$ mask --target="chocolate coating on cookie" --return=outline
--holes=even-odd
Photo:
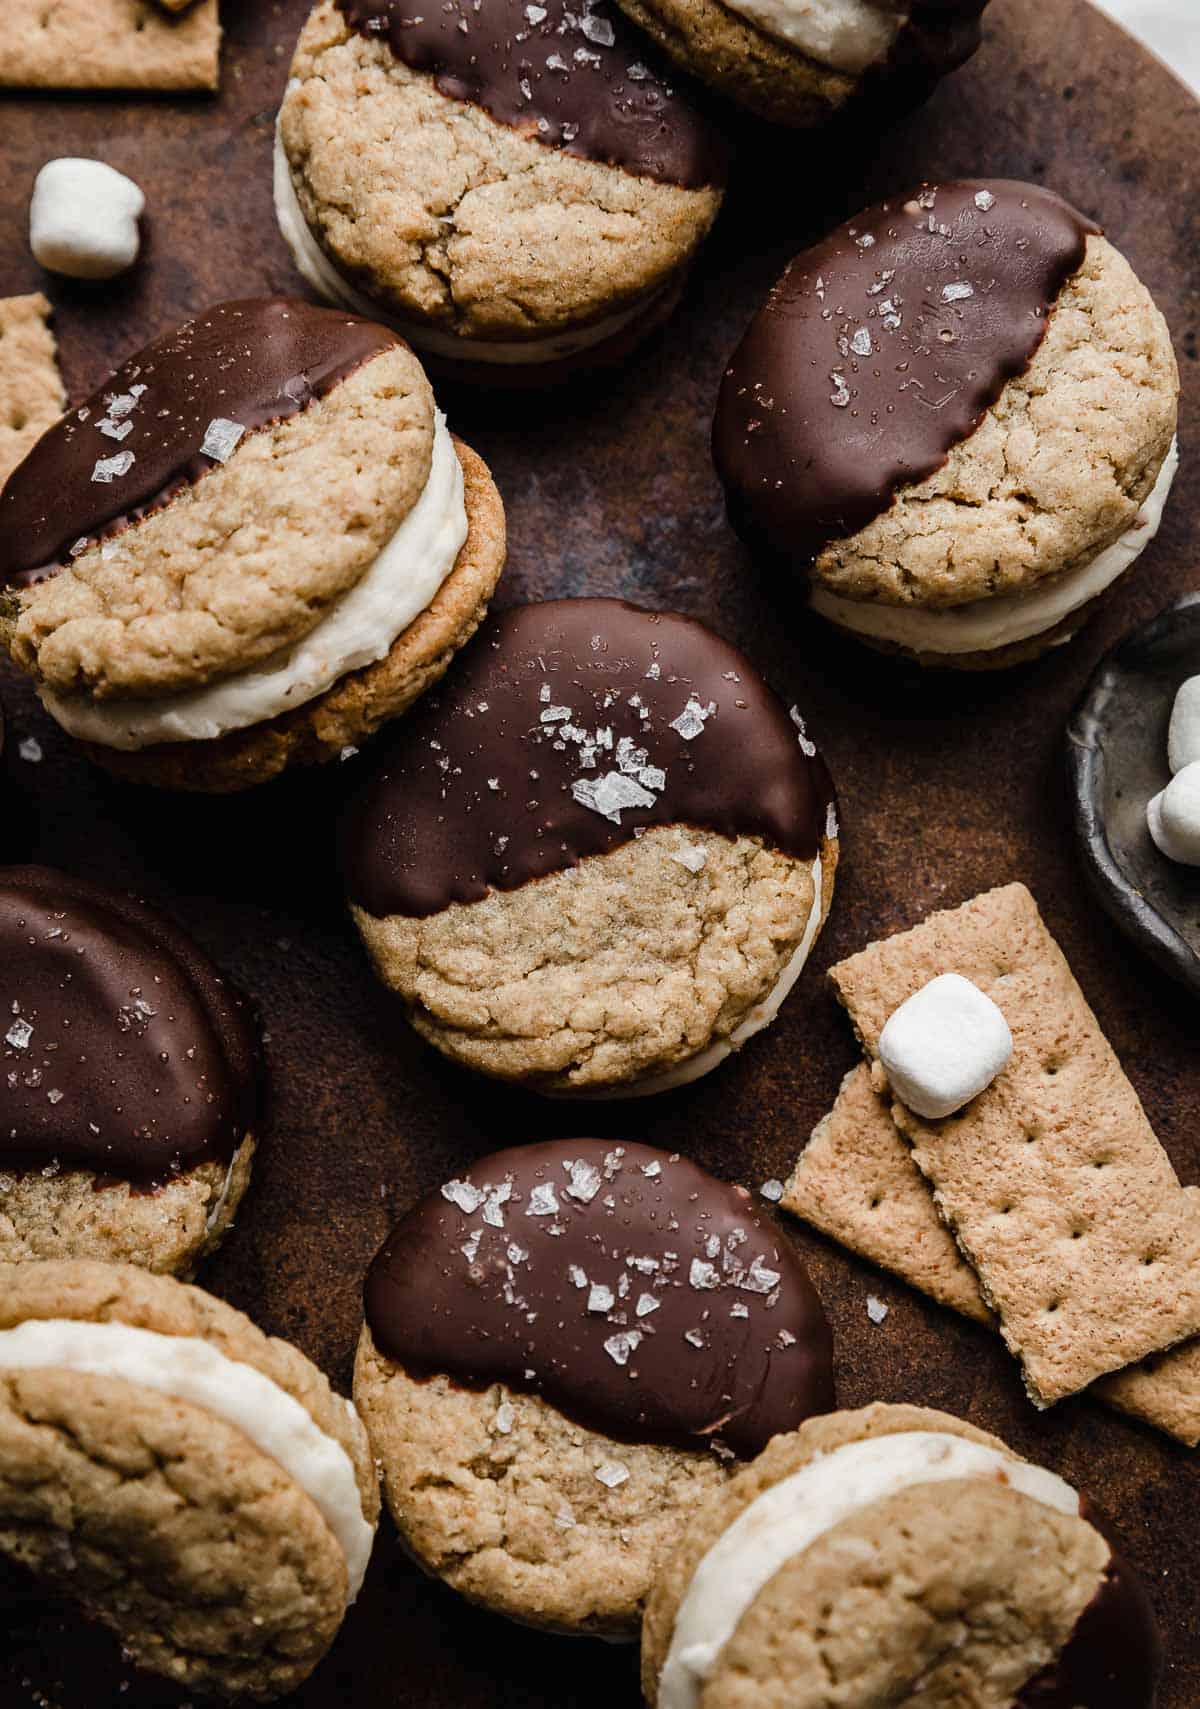
[[[490,116],[546,146],[691,190],[724,182],[726,157],[718,132],[671,83],[649,45],[609,0],[586,0],[576,11],[563,0],[543,0],[534,8],[524,0],[390,0],[336,0],[349,25],[365,37],[386,37],[395,55],[414,70],[428,73],[445,96],[482,107]]]
[[[82,1167],[105,1177],[157,1184],[208,1159],[228,1160],[255,1126],[260,1102],[257,1042],[246,1001],[232,991],[203,953],[170,922],[142,904],[65,874],[33,866],[6,868],[0,878],[0,1171]]]
[[[1119,1553],[1113,1553],[1100,1587],[1081,1616],[1066,1646],[1054,1663],[1025,1684],[1016,1701],[1016,1709],[1153,1709],[1163,1662],[1161,1645],[1148,1597],[1136,1573]]]
[[[810,862],[819,852],[833,795],[828,770],[744,655],[697,622],[677,614],[652,613],[613,599],[573,599],[516,607],[488,621],[443,685],[409,718],[347,815],[341,844],[349,896],[373,915],[427,916],[572,866],[632,840],[644,826],[686,824],[731,836],[759,836],[771,847]]]
[[[831,1333],[805,1269],[770,1217],[755,1206],[745,1190],[722,1183],[680,1157],[636,1144],[574,1139],[515,1148],[490,1155],[420,1203],[394,1230],[367,1274],[366,1318],[378,1349],[414,1376],[445,1374],[472,1389],[499,1383],[538,1394],[590,1427],[626,1440],[667,1440],[698,1445],[717,1436],[742,1457],[753,1457],[776,1434],[834,1406]]]
[[[942,466],[953,447],[968,437],[1010,380],[1024,372],[1037,351],[1061,288],[1084,260],[1087,239],[1099,229],[1054,193],[1031,185],[997,180],[929,186],[868,211],[792,261],[735,352],[722,381],[714,420],[713,451],[734,524],[749,541],[790,566],[806,567],[828,543],[854,534],[887,509],[898,488],[921,482]]]
[[[0,493],[0,585],[23,588],[46,578],[78,551],[139,521],[226,460],[240,440],[237,428],[249,433],[296,415],[373,357],[401,342],[396,334],[369,321],[282,297],[224,302],[158,339],[119,368],[82,406],[70,410],[40,439]]]

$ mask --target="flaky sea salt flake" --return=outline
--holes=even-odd
[[[995,206],[996,198],[992,193],[986,190],[981,190],[974,195],[975,206],[982,212],[988,212]]]
[[[566,1188],[567,1194],[582,1203],[590,1203],[600,1190],[603,1178],[599,1169],[582,1159],[571,1161],[569,1183]]]
[[[227,462],[244,436],[246,430],[244,426],[231,420],[217,417],[209,422],[200,449],[201,454],[209,457],[223,464]]]
[[[689,1282],[692,1287],[701,1290],[707,1290],[717,1288],[720,1284],[720,1278],[719,1273],[713,1264],[694,1258],[691,1262],[689,1273]]]
[[[19,1016],[10,1026],[5,1036],[5,1042],[13,1048],[19,1050],[27,1049],[33,1034],[33,1028],[29,1022]]]
[[[124,476],[134,465],[136,459],[133,452],[123,451],[110,458],[100,459],[95,463],[91,478],[94,483],[109,484],[116,478]]]
[[[782,1198],[784,1190],[783,1182],[773,1178],[764,1182],[760,1188],[760,1194],[766,1200],[772,1203],[778,1203]]]
[[[603,1343],[604,1349],[617,1365],[624,1366],[643,1338],[641,1332],[636,1330],[625,1330],[609,1338]]]
[[[603,1463],[595,1469],[594,1475],[597,1480],[610,1489],[614,1489],[628,1480],[630,1474],[627,1467],[618,1462],[612,1461]]]
[[[965,300],[974,297],[974,287],[967,281],[958,281],[943,286],[942,301],[948,303]]]
[[[889,1311],[888,1305],[872,1294],[867,1296],[866,1307],[867,1315],[873,1324],[880,1325],[886,1318]]]
[[[594,1283],[590,1287],[587,1304],[587,1309],[589,1313],[605,1314],[611,1310],[615,1302],[615,1297],[611,1289],[605,1285]]]
[[[702,705],[694,694],[689,697],[683,710],[669,725],[686,741],[693,740],[703,732],[707,721],[716,711],[715,703],[710,701],[706,707]]]
[[[531,1190],[526,1211],[526,1216],[543,1216],[556,1214],[560,1208],[553,1183],[541,1183],[534,1186]]]
[[[484,1194],[466,1180],[452,1179],[441,1187],[441,1195],[468,1215],[472,1214],[484,1203]]]
[[[706,864],[707,856],[706,851],[703,847],[693,844],[684,844],[677,850],[672,852],[669,858],[693,874],[700,872]]]

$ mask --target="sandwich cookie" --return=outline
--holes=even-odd
[[[273,297],[221,304],[150,345],[40,439],[0,495],[0,637],[35,682],[48,712],[110,770],[132,780],[191,790],[231,791],[262,782],[292,764],[328,761],[407,708],[443,671],[480,620],[504,561],[504,509],[483,463],[449,435],[417,358],[392,331],[359,318]]]
[[[632,1638],[659,1562],[696,1506],[777,1434],[834,1405],[830,1335],[819,1300],[787,1236],[745,1190],[718,1181],[682,1158],[633,1143],[574,1139],[519,1147],[485,1158],[418,1204],[394,1230],[368,1273],[354,1393],[383,1473],[386,1498],[406,1545],[421,1565],[473,1600],[528,1624],[579,1634]]]
[[[266,1701],[289,1692],[306,1679],[330,1647],[367,1571],[379,1510],[378,1485],[365,1433],[355,1411],[296,1348],[261,1333],[243,1314],[193,1287],[126,1267],[78,1261],[0,1266],[0,1567],[17,1567],[112,1631],[133,1663],[189,1692]]]
[[[645,611],[613,599],[573,599],[513,608],[489,621],[444,687],[384,754],[349,809],[343,828],[343,867],[353,915],[379,976],[403,1001],[414,1028],[448,1057],[477,1070],[551,1094],[640,1095],[684,1084],[707,1072],[770,1023],[798,977],[830,907],[839,848],[832,784],[795,708],[790,715],[742,653],[688,617]]]
[[[322,297],[363,313],[387,317],[419,350],[483,381],[538,384],[585,366],[617,361],[672,311],[692,259],[720,207],[726,165],[722,141],[609,0],[587,0],[573,11],[563,0],[453,0],[430,8],[415,0],[321,0],[301,34],[278,127],[274,190],[280,227],[301,273]]]
[[[1059,1477],[1018,1457],[1000,1441],[948,1415],[916,1407],[875,1405],[813,1421],[778,1440],[697,1512],[655,1584],[643,1629],[643,1686],[650,1709],[824,1709],[834,1702],[861,1709],[920,1704],[923,1709],[956,1709],[968,1703],[995,1709],[1152,1709],[1162,1658],[1152,1613],[1139,1580],[1095,1523],[1085,1500]]]
[[[87,1257],[186,1276],[225,1237],[248,1186],[263,1102],[257,1033],[247,1004],[192,941],[168,920],[141,902],[45,867],[0,869],[0,1262]]]
[[[1178,373],[1167,324],[1128,264],[1090,221],[1048,190],[1005,180],[931,186],[868,211],[792,262],[734,354],[721,384],[714,426],[714,454],[734,525],[753,549],[805,584],[814,610],[870,645],[948,667],[992,668],[1024,661],[1068,640],[1155,536],[1175,471]]]
[[[857,97],[875,102],[898,98],[907,103],[925,96],[940,79],[966,61],[981,43],[981,17],[988,0],[620,0],[623,10],[642,27],[685,69],[769,121],[803,128],[823,123]]]

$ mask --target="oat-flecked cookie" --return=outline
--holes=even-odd
[[[770,1023],[801,971],[831,904],[838,846],[832,784],[793,707],[792,719],[743,655],[690,619],[638,609],[615,600],[568,600],[514,608],[486,625],[446,685],[388,749],[346,815],[342,860],[354,918],[382,981],[401,995],[414,1028],[448,1056],[481,1072],[551,1093],[631,1095],[660,1091],[704,1074]]]
[[[774,1220],[744,1190],[727,1186],[675,1155],[626,1142],[570,1140],[520,1147],[483,1159],[416,1206],[394,1230],[368,1274],[354,1393],[381,1468],[388,1502],[409,1551],[465,1596],[518,1620],[566,1632],[632,1638],[658,1565],[697,1505],[775,1435],[834,1405],[830,1333],[804,1268]]]
[[[949,1415],[914,1407],[877,1405],[810,1421],[794,1434],[777,1438],[759,1458],[710,1498],[688,1527],[654,1585],[643,1628],[643,1685],[650,1709],[957,1709],[1025,1709],[1054,1704],[1151,1709],[1162,1660],[1150,1605],[1134,1573],[1096,1528],[1081,1497],[1056,1475],[1020,1459],[998,1440]]]
[[[604,0],[573,12],[560,0],[532,9],[519,0],[461,0],[431,9],[407,0],[320,0],[301,35],[279,121],[274,190],[281,229],[306,280],[329,301],[390,319],[424,354],[496,383],[540,383],[587,365],[616,361],[671,311],[690,263],[720,206],[725,158],[716,131],[663,76],[650,48]]]
[[[152,344],[38,442],[0,495],[0,634],[58,722],[121,776],[171,787],[219,791],[250,787],[291,765],[332,759],[400,713],[438,677],[481,620],[505,559],[504,510],[484,464],[449,434],[418,361],[394,332],[359,318],[282,298],[222,304]]]
[[[194,1287],[125,1267],[83,1262],[0,1265],[0,1561],[23,1568],[111,1629],[134,1663],[192,1692],[265,1701],[294,1689],[310,1674],[332,1642],[366,1571],[379,1511],[378,1487],[366,1437],[355,1411],[296,1348],[264,1335],[243,1315]]]
[[[0,1079],[0,1262],[76,1258],[135,1264],[152,1271],[188,1276],[230,1229],[249,1182],[263,1103],[257,1034],[245,999],[230,987],[200,949],[167,919],[141,902],[44,867],[7,867],[0,876]]]
[[[619,0],[623,10],[650,34],[680,66],[764,118],[780,124],[807,128],[825,122],[858,96],[909,104],[975,53],[981,38],[980,18],[988,0],[917,0],[902,6],[891,0]]]
[[[56,340],[49,326],[50,304],[41,293],[0,299],[0,487],[46,429],[60,416],[66,400],[58,365]]]
[[[1026,887],[1012,883],[868,947],[832,968],[829,977],[870,1059],[890,1014],[932,978],[949,971],[970,980],[999,1006],[1013,1036],[1013,1056],[989,1087],[958,1113],[939,1121],[921,1119],[893,1097],[894,1118],[991,1307],[1035,1403],[1045,1407],[1108,1374],[1200,1333],[1200,1223],[1136,1095]]]
[[[166,16],[147,0],[5,0],[0,12],[0,86],[57,89],[196,91],[214,90],[218,87],[220,41],[219,0],[196,0],[184,16]]]
[[[832,1111],[819,1123],[787,1182],[781,1203],[788,1210],[947,1307],[994,1328],[996,1323],[984,1300],[976,1276],[939,1215],[934,1198],[894,1120],[890,1095],[873,1088],[869,1066],[862,1064],[847,1076]],[[1193,1340],[1098,1381],[1088,1394],[1194,1447],[1200,1444],[1200,1341]],[[1196,1215],[1200,1217],[1200,1186],[1184,1189]]]
[[[1021,662],[1069,639],[1155,536],[1175,471],[1178,372],[1168,329],[1145,287],[1094,225],[1048,190],[1007,180],[931,185],[866,212],[793,261],[735,353],[722,382],[714,427],[714,451],[733,522],[753,549],[789,578],[801,575],[813,609],[868,644],[943,666],[992,669]]]

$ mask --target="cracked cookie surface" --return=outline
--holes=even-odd
[[[498,1384],[476,1393],[441,1375],[419,1381],[381,1355],[365,1327],[356,1360],[355,1398],[382,1466],[387,1502],[407,1545],[423,1566],[469,1598],[516,1619],[549,1628],[610,1637],[633,1638],[657,1565],[689,1513],[728,1478],[726,1463],[707,1450],[618,1442],[573,1422],[538,1395],[516,1393]],[[596,1474],[618,1478],[612,1487]]]
[[[813,581],[840,598],[939,611],[991,597],[1021,594],[1088,561],[1130,529],[1157,479],[1175,433],[1179,379],[1169,331],[1159,310],[1123,256],[1104,237],[1090,236],[1083,265],[1062,289],[1041,344],[1026,372],[1011,380],[968,438],[952,448],[941,469],[920,484],[899,490],[884,513],[857,533],[824,547],[812,567]]]
[[[423,918],[376,918],[357,906],[353,914],[382,981],[403,998],[414,1028],[441,1051],[459,1062],[499,1078],[533,1083],[544,1091],[585,1092],[670,1071],[712,1043],[727,1039],[751,1010],[771,993],[806,931],[815,901],[812,865],[765,847],[761,840],[673,826],[650,828],[638,839],[532,883]],[[831,904],[837,844],[822,842],[822,918]],[[693,849],[704,850],[704,864],[694,873],[677,857]]]
[[[191,1689],[265,1700],[297,1686],[318,1662],[342,1622],[347,1590],[346,1559],[315,1503],[285,1471],[233,1426],[198,1406],[114,1377],[47,1368],[7,1371],[0,1378],[0,1553],[82,1603],[90,1614],[112,1628],[136,1662]],[[296,1348],[265,1336],[237,1311],[195,1289],[125,1267],[73,1262],[0,1266],[0,1331],[39,1318],[128,1325],[166,1336],[198,1337],[229,1359],[256,1369],[301,1404],[320,1430],[344,1449],[354,1469],[365,1519],[374,1523],[379,1497],[364,1431],[347,1405]]]
[[[155,1273],[189,1278],[201,1261],[218,1247],[232,1225],[249,1182],[256,1143],[248,1136],[230,1164],[220,1161],[205,1162],[152,1191],[138,1191],[125,1182],[101,1183],[91,1172],[75,1170],[47,1177],[40,1171],[17,1174],[0,1171],[0,1263],[90,1258],[107,1263],[135,1265]]]
[[[470,448],[455,438],[455,450],[463,471],[468,533],[451,572],[427,608],[398,636],[383,659],[341,677],[328,691],[294,711],[210,741],[155,745],[132,753],[89,744],[89,755],[113,774],[129,781],[171,789],[231,793],[266,782],[290,766],[327,763],[374,735],[385,722],[400,715],[441,678],[483,620],[507,556],[504,505],[486,465]]]
[[[718,188],[685,189],[546,147],[472,105],[441,95],[431,78],[408,68],[383,41],[355,34],[332,0],[321,0],[300,36],[279,129],[308,228],[340,272],[393,312],[465,337],[511,339],[534,338],[619,312],[673,283],[714,220],[722,196]]]
[[[210,684],[268,658],[314,629],[333,602],[356,585],[415,505],[430,475],[434,427],[433,392],[414,354],[398,344],[367,362],[307,408],[272,427],[247,434],[226,462],[114,537],[87,548],[52,576],[22,591],[7,641],[14,658],[40,684],[61,695],[84,693],[97,700],[161,697]]]

